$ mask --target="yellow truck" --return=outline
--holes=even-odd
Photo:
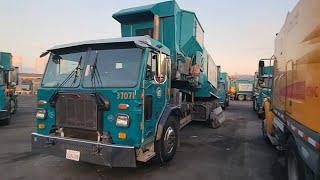
[[[262,124],[262,131],[265,139],[275,145],[277,149],[286,151],[288,174],[288,179],[319,179],[320,171],[320,72],[320,0],[300,0],[292,11],[288,15],[284,25],[278,34],[275,41],[273,87],[272,97],[264,99],[265,117],[266,117]]]

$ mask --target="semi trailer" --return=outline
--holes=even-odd
[[[320,36],[320,0],[300,0],[293,10],[289,13],[281,30],[277,35],[275,42],[273,83],[271,99],[264,103],[266,117],[262,124],[262,131],[265,139],[269,142],[276,146],[278,150],[282,150],[286,153],[288,178],[289,180],[297,179],[301,180],[314,179],[319,179],[320,171],[320,115],[319,111],[320,101]]]
[[[0,120],[1,124],[5,125],[9,125],[9,124],[11,120],[11,115],[15,113],[17,109],[17,96],[15,92],[16,86],[18,83],[18,69],[17,67],[13,67],[12,62],[12,54],[7,52],[0,52]]]
[[[269,59],[263,59],[259,60],[258,71],[255,75],[254,89],[253,92],[253,110],[258,113],[259,118],[264,119],[264,114],[265,116],[263,105],[263,101],[270,97],[271,95],[272,82],[273,66],[273,58]]]
[[[96,40],[60,45],[50,48],[40,56],[43,57],[49,55],[48,61],[41,85],[37,94],[36,132],[32,133],[31,138],[33,152],[52,154],[76,161],[82,161],[112,167],[135,167],[137,162],[146,162],[152,160],[161,163],[167,162],[173,158],[179,143],[179,130],[193,120],[204,121],[213,128],[218,128],[224,119],[224,114],[219,104],[217,91],[218,81],[217,66],[204,46],[204,31],[195,13],[181,9],[175,1],[170,1],[150,5],[126,9],[120,11],[113,14],[113,18],[121,24],[121,38]]]

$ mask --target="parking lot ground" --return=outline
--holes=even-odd
[[[141,164],[136,168],[109,168],[81,162],[74,162],[61,158],[52,156],[33,154],[30,151],[30,135],[35,129],[34,115],[36,110],[35,105],[35,97],[31,96],[19,96],[19,106],[17,114],[13,116],[12,123],[8,126],[0,126],[0,179],[71,179],[169,179],[231,179],[229,180],[237,179],[241,180],[246,179],[285,179],[284,158],[273,148],[265,143],[261,135],[260,126],[261,122],[251,108],[251,102],[241,102],[233,101],[225,112],[226,120],[220,128],[216,129],[208,128],[203,122],[193,122],[181,130],[181,143],[173,160],[167,164],[162,166],[151,164]]]

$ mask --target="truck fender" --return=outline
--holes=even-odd
[[[168,119],[171,115],[175,115],[173,116],[177,117],[177,124],[179,128],[179,120],[182,114],[179,106],[171,105],[166,105],[166,106],[159,119],[158,122],[157,126],[156,141],[158,141],[161,137],[163,131],[163,127],[164,127]]]

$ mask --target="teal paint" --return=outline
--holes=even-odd
[[[169,1],[150,5],[121,10],[113,14],[113,18],[121,23],[121,27],[122,37],[125,37],[141,35],[146,35],[153,36],[154,26],[154,17],[155,15],[159,16],[159,37],[158,41],[162,43],[170,49],[172,68],[179,70],[179,64],[184,63],[185,59],[180,56],[188,57],[192,59],[192,64],[199,64],[203,70],[208,66],[208,62],[202,59],[207,57],[205,49],[203,46],[203,40],[199,37],[203,37],[204,31],[195,13],[181,9],[175,1]],[[210,97],[212,93],[216,93],[216,87],[208,81],[208,77],[207,71],[201,71],[199,77],[199,86],[195,91],[195,97]],[[146,34],[139,34],[140,30],[145,30]],[[197,33],[202,35],[197,37]],[[201,56],[198,56],[200,52]]]
[[[8,70],[12,68],[12,54],[7,52],[0,52],[0,76],[1,80],[0,87],[0,109],[2,110],[6,110],[8,106],[8,97],[6,93],[5,95],[5,90],[7,83],[7,81],[5,77],[8,77]]]

